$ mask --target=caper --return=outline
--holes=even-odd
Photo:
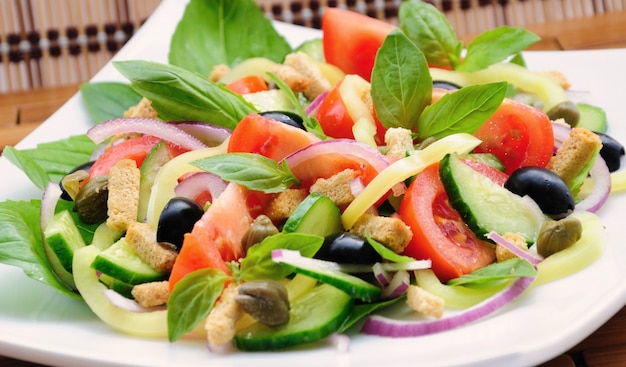
[[[81,221],[87,224],[94,224],[102,222],[107,216],[108,184],[108,174],[91,178],[77,193],[74,204],[74,209],[77,213]]]
[[[537,251],[541,256],[546,257],[563,250],[569,247],[575,243],[581,238],[582,232],[582,223],[576,218],[570,216],[557,221],[553,220],[548,220],[543,223],[540,229],[536,243]]]
[[[578,124],[580,117],[580,113],[576,105],[570,101],[564,101],[551,108],[547,113],[548,117],[553,121],[561,118],[565,120],[566,123],[572,127],[574,127]]]
[[[74,200],[77,194],[79,187],[80,182],[88,177],[88,172],[93,165],[95,161],[91,161],[80,165],[76,167],[66,174],[59,183],[59,185],[62,191],[61,199],[68,201]]]
[[[256,244],[262,242],[265,238],[270,236],[279,232],[277,228],[273,223],[270,218],[264,215],[259,215],[252,223],[249,229],[244,235],[242,239],[242,246],[245,252],[251,247]]]
[[[290,307],[286,288],[279,282],[271,280],[256,280],[242,283],[238,289],[238,295],[235,296],[235,301],[249,314],[256,320],[261,323],[268,326],[280,326],[286,324],[289,320],[289,311]]]

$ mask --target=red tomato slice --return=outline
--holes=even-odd
[[[386,36],[396,27],[390,23],[355,12],[338,8],[329,7],[325,10],[322,20],[323,42],[324,55],[327,62],[338,67],[347,74],[357,74],[370,82],[375,57]]]
[[[226,88],[236,93],[241,94],[246,94],[269,90],[267,83],[259,76],[255,75],[250,75],[237,80],[226,85]]]
[[[506,98],[494,115],[490,118],[473,134],[483,141],[475,150],[475,152],[493,153],[499,158],[505,167],[505,171],[508,175],[518,168],[526,166],[532,166],[545,167],[553,153],[554,141],[553,131],[550,120],[546,114],[535,108]]]
[[[290,154],[314,142],[319,141],[317,137],[303,130],[257,114],[250,114],[241,120],[232,132],[228,146],[228,152],[239,152],[256,153],[278,161]]]
[[[494,247],[489,243],[479,240],[464,222],[458,212],[451,207],[447,195],[439,177],[438,168],[438,162],[428,167],[420,173],[409,187],[402,201],[398,212],[401,218],[412,230],[413,236],[404,253],[417,259],[430,259],[432,263],[432,269],[442,282],[470,273],[493,262],[495,255]]]

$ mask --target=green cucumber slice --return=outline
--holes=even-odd
[[[167,278],[167,273],[159,272],[143,261],[129,245],[123,237],[107,249],[97,255],[92,265],[93,268],[98,271],[122,282],[134,285],[149,282],[163,280]]]
[[[107,286],[110,289],[120,294],[125,297],[131,299],[135,299],[132,295],[132,291],[133,285],[126,283],[102,273],[99,278],[101,282]]]
[[[300,233],[316,235],[324,237],[344,230],[341,221],[341,215],[340,210],[330,198],[318,193],[310,193],[298,206],[284,224],[283,228],[283,232],[291,233],[295,232]]]
[[[353,305],[352,298],[344,292],[328,284],[321,284],[292,302],[290,310],[290,320],[284,327],[272,328],[259,323],[255,323],[237,333],[234,338],[235,346],[241,350],[254,351],[283,349],[288,347],[320,340],[335,332],[342,324],[348,315]]]
[[[535,242],[544,217],[537,205],[528,198],[523,198],[511,192],[462,162],[457,155],[449,155],[444,157],[440,163],[439,170],[441,180],[449,199],[450,203],[460,214],[467,224],[479,238],[483,238],[491,231],[501,234],[508,232],[517,233],[524,237],[527,243],[531,244]]]
[[[62,266],[68,273],[72,273],[72,264],[74,253],[77,249],[84,247],[86,245],[69,211],[63,210],[55,215],[48,225],[44,230],[45,241],[52,251],[57,257]]]
[[[146,218],[148,210],[148,205],[153,184],[159,171],[164,164],[171,160],[174,156],[171,152],[165,141],[159,141],[150,151],[143,162],[140,167],[140,188],[137,220],[140,222],[144,222]]]
[[[578,108],[580,116],[578,124],[575,126],[585,128],[589,130],[603,133],[607,131],[607,119],[605,111],[600,107],[584,103],[575,104]]]

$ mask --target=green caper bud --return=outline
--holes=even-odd
[[[575,104],[570,101],[564,101],[551,108],[547,113],[548,117],[553,121],[561,118],[565,120],[566,123],[572,127],[574,127],[578,124],[580,117],[580,113],[578,108]]]
[[[253,221],[249,229],[244,235],[242,239],[242,245],[245,252],[251,247],[256,244],[262,242],[265,238],[275,234],[279,232],[275,225],[273,223],[270,218],[264,215],[260,215]]]
[[[280,326],[286,324],[289,320],[289,311],[290,307],[286,289],[281,283],[271,280],[256,280],[242,283],[238,289],[238,293],[235,297],[235,301],[249,314],[256,320],[261,323],[268,326]]]
[[[548,220],[543,223],[540,229],[536,243],[537,251],[541,256],[546,257],[565,249],[577,242],[581,238],[582,232],[582,223],[577,219],[570,216],[557,221],[553,220]]]
[[[80,183],[88,177],[89,177],[89,173],[84,170],[77,170],[66,175],[62,178],[61,182],[61,186],[73,201],[75,199],[80,189]]]
[[[104,175],[91,178],[77,193],[74,203],[74,209],[77,213],[81,221],[86,224],[94,224],[102,222],[107,216],[108,184],[108,175]]]

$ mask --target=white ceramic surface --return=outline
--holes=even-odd
[[[626,247],[623,243],[626,233],[622,211],[626,206],[626,195],[617,193],[599,213],[606,227],[607,238],[602,257],[590,267],[565,279],[537,287],[494,315],[463,328],[426,337],[395,339],[358,335],[352,337],[349,353],[340,353],[325,342],[286,352],[210,355],[202,341],[186,341],[170,344],[166,341],[141,339],[119,334],[100,322],[82,302],[69,299],[53,290],[26,277],[20,269],[0,264],[0,354],[44,364],[70,366],[225,366],[371,366],[434,365],[527,366],[549,360],[578,343],[600,326],[626,303]],[[530,68],[537,70],[559,69],[570,79],[573,89],[592,93],[584,98],[605,108],[611,123],[609,133],[626,143],[626,112],[623,101],[626,75],[623,71],[626,49],[609,50],[560,52],[530,52],[525,55]],[[182,14],[185,2],[178,0],[166,0],[129,43],[116,55],[116,59],[146,59],[165,62],[171,34]],[[84,133],[89,124],[81,99],[77,94],[47,121],[19,144],[18,148],[32,147],[38,142],[54,140],[73,134]],[[0,157],[0,200],[38,198],[41,194],[19,170]],[[318,37],[317,31],[284,24],[276,25],[294,46],[306,39]],[[110,64],[95,76],[94,80],[123,80]]]

